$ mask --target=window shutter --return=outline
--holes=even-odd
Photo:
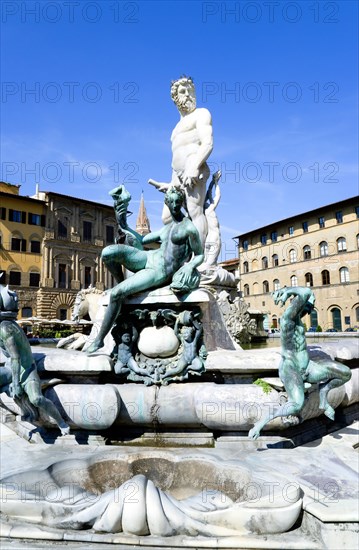
[[[22,239],[21,242],[21,250],[22,252],[26,252],[26,239]]]

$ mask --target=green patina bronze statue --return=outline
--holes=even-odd
[[[323,361],[317,362],[310,360],[306,344],[305,333],[305,328],[301,320],[303,316],[311,312],[314,308],[315,298],[311,289],[307,287],[285,287],[274,292],[273,297],[275,303],[284,306],[289,297],[294,297],[283,314],[280,325],[281,331],[282,358],[279,367],[279,376],[284,385],[288,399],[287,403],[280,405],[272,412],[258,421],[248,434],[249,438],[254,439],[258,438],[263,427],[275,417],[298,416],[304,405],[305,398],[304,383],[307,382],[311,384],[319,383],[319,407],[327,417],[334,420],[335,411],[328,402],[327,398],[329,390],[340,386],[351,379],[351,370],[345,365],[328,359]]]
[[[0,346],[9,358],[12,376],[11,387],[11,392],[12,396],[23,409],[32,411],[31,406],[41,410],[54,419],[61,431],[62,435],[66,435],[70,432],[70,428],[60,414],[54,403],[42,395],[40,381],[29,343],[24,332],[15,321],[18,313],[18,301],[16,293],[9,290],[7,286],[0,285]],[[27,397],[31,405],[25,402]]]
[[[108,246],[102,251],[102,258],[106,266],[114,277],[117,283],[110,293],[110,300],[99,333],[86,352],[93,353],[103,347],[105,337],[111,329],[121,310],[122,304],[127,297],[146,290],[157,288],[170,284],[170,288],[176,293],[187,293],[199,286],[200,276],[196,268],[204,261],[203,249],[197,229],[190,219],[184,215],[181,209],[184,201],[184,195],[182,191],[174,187],[169,188],[165,196],[165,202],[170,212],[172,221],[164,226],[161,230],[151,233],[143,237],[128,228],[127,221],[128,192],[122,186],[110,192],[115,199],[115,205],[116,217],[120,227],[119,234],[123,235],[122,242],[130,244],[116,244]],[[148,251],[141,249],[143,245],[154,242],[162,243],[158,249]],[[126,279],[123,278],[123,267],[135,273]]]

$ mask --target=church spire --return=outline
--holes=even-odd
[[[150,233],[150,223],[147,214],[144,202],[144,195],[142,190],[139,210],[136,223],[136,231],[141,235],[145,235],[149,233]]]

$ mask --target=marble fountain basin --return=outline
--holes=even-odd
[[[153,449],[101,451],[88,458],[78,457],[54,462],[42,470],[29,470],[3,478],[0,485],[3,532],[15,537],[38,538],[46,539],[57,538],[65,531],[67,540],[92,540],[117,543],[123,541],[123,536],[139,536],[143,545],[149,544],[152,537],[165,537],[170,547],[170,537],[185,536],[221,537],[252,534],[257,535],[282,533],[290,529],[298,518],[302,505],[300,489],[283,476],[272,471],[256,473],[234,461],[211,456],[205,452],[167,451]],[[21,526],[20,535],[16,534]]]

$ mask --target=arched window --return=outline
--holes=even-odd
[[[249,271],[249,266],[248,261],[245,261],[243,264],[243,271],[244,273],[248,273]]]
[[[255,259],[253,260],[252,261],[252,271],[254,271],[258,269],[258,261],[259,260]]]
[[[342,283],[346,283],[350,282],[349,270],[347,267],[343,267],[339,269],[340,277],[340,282]]]
[[[298,286],[298,282],[297,277],[296,275],[292,275],[290,281],[291,279],[291,285],[292,287],[296,287]]]
[[[41,251],[41,242],[39,239],[33,238],[34,239],[30,240],[30,252],[33,253],[40,253]]]
[[[306,286],[308,287],[312,287],[313,285],[313,278],[312,274],[308,272],[308,273],[305,274],[305,278]]]
[[[318,317],[317,310],[313,309],[311,313],[310,312],[311,327],[317,327],[318,325]]]
[[[332,319],[333,328],[334,328],[339,331],[343,330],[342,329],[341,312],[339,308],[335,307],[331,309]]]
[[[253,294],[255,295],[259,293],[259,285],[256,281],[253,285]]]
[[[70,315],[71,311],[69,307],[66,305],[61,305],[57,310],[57,318],[62,321],[64,321],[68,319]]]
[[[243,288],[244,288],[244,296],[249,296],[250,292],[249,291],[249,285],[247,284],[245,284]]]
[[[303,256],[304,260],[308,260],[311,259],[311,249],[309,245],[307,245],[303,247]]]
[[[356,321],[358,324],[359,320],[359,307],[356,307]]]
[[[272,266],[275,267],[279,265],[279,259],[277,254],[273,254],[275,255],[272,255]]]
[[[289,257],[290,263],[293,263],[297,261],[297,254],[295,249],[291,249],[289,252]]]
[[[17,251],[26,252],[26,239],[23,238],[21,233],[17,232],[14,232],[11,237],[11,251]]]
[[[21,284],[21,271],[14,270],[10,270],[9,277],[9,284],[11,285],[20,286]]]
[[[23,307],[21,311],[21,317],[23,318],[27,318],[32,317],[32,308],[30,307]]]
[[[273,279],[273,290],[276,291],[280,289],[280,283],[279,279],[275,279],[274,281]]]
[[[325,256],[328,256],[328,243],[326,241],[322,241],[319,246],[320,248],[320,255],[321,257]]]
[[[321,272],[322,280],[322,285],[329,285],[330,283],[330,274],[328,270],[324,270]]]
[[[357,243],[357,247],[359,250],[359,235],[358,233],[356,237]]]
[[[262,267],[263,269],[267,269],[268,267],[268,259],[265,255],[262,259]]]
[[[269,283],[267,280],[263,282],[263,293],[269,293]]]
[[[338,252],[343,252],[347,250],[346,239],[343,237],[341,237],[337,239],[337,248]]]

